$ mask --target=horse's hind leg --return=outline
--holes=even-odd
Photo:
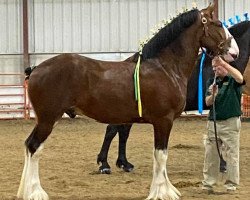
[[[119,139],[119,147],[118,158],[116,164],[117,167],[121,168],[126,172],[131,172],[134,168],[134,166],[129,162],[128,161],[126,157],[126,146],[129,135],[132,125],[133,124],[124,124],[126,125],[121,125],[118,127]]]
[[[168,177],[167,172],[166,163],[167,165],[168,151],[167,147],[168,145],[168,141],[173,121],[170,119],[164,119],[166,120],[159,119],[152,125],[154,125],[154,129],[155,147],[153,156],[154,160],[153,171],[153,179],[151,184],[150,193],[147,199],[149,200],[154,199],[166,200],[168,199],[175,200],[179,199],[180,193],[171,183]]]
[[[39,176],[39,159],[41,152],[43,148],[43,143],[49,135],[51,133],[54,123],[46,123],[42,124],[37,124],[30,135],[25,142],[26,149],[25,150],[25,162],[23,171],[20,184],[17,195],[18,198],[22,198],[25,200],[47,200],[49,199],[47,194],[43,189],[41,186]]]

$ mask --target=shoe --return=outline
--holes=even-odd
[[[213,192],[213,187],[208,185],[203,185],[202,188],[202,190],[210,192]]]
[[[225,186],[228,192],[235,191],[237,190],[235,189],[237,189],[235,185],[231,184],[226,184]]]
[[[227,171],[226,167],[225,166],[221,166],[220,169],[221,174],[222,173],[226,173]]]
[[[225,160],[221,159],[220,162],[220,172],[222,173],[226,173],[227,171],[227,164]]]

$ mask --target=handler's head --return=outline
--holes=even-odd
[[[228,72],[224,67],[220,66],[215,66],[214,65],[213,70],[216,75],[216,76],[221,77],[225,77],[228,73]]]

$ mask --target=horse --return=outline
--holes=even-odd
[[[250,58],[247,64],[247,66],[245,70],[243,75],[244,79],[246,82],[247,83],[249,83],[250,81]],[[248,84],[247,84],[243,86],[243,93],[249,95],[250,95],[250,85]]]
[[[97,157],[97,162],[100,166],[99,167],[99,173],[111,174],[111,168],[107,160],[109,148],[111,143],[113,139],[118,132],[119,138],[119,145],[118,158],[116,162],[116,166],[122,169],[126,172],[130,172],[134,169],[134,165],[127,160],[126,153],[126,145],[129,135],[132,124],[126,124],[116,125],[109,124],[106,129],[106,131],[103,143],[100,152]],[[229,28],[229,31],[235,39],[240,49],[240,53],[238,59],[230,63],[233,66],[239,70],[243,74],[244,72],[244,78],[247,83],[250,78],[250,61],[249,63],[249,67],[246,67],[249,59],[250,53],[250,21],[244,21]],[[188,82],[187,91],[185,111],[190,111],[198,109],[198,76],[200,71],[199,64],[201,59],[201,55],[198,59],[197,64]],[[206,81],[210,78],[215,77],[211,66],[212,59],[208,56],[206,56],[204,62],[203,73],[202,71],[203,79],[203,96],[205,96],[206,85]],[[250,95],[250,88],[248,84],[247,84],[243,86],[243,92]],[[203,109],[209,109],[206,105],[203,99]]]
[[[149,123],[154,126],[154,155],[153,176],[148,199],[179,199],[180,193],[171,183],[167,175],[167,169],[166,165],[168,153],[168,141],[174,120],[181,115],[185,105],[187,83],[192,71],[200,46],[210,50],[212,56],[221,56],[226,54],[231,61],[238,56],[238,47],[235,41],[219,20],[213,18],[214,5],[200,11],[196,9],[182,13],[165,26],[143,46],[140,52],[135,54],[131,59],[120,62],[114,62],[97,60],[71,53],[58,55],[43,62],[33,69],[28,79],[28,94],[36,115],[36,124],[31,133],[25,141],[25,161],[17,196],[26,200],[48,200],[48,195],[41,186],[39,175],[39,159],[45,142],[51,133],[55,124],[69,108],[74,108],[76,114],[85,115],[99,122],[112,124]],[[139,79],[140,83],[140,91],[142,106],[142,117],[138,112],[138,103],[135,99],[135,90],[133,82],[133,76],[136,63],[140,63]]]

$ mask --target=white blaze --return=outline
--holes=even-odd
[[[225,60],[229,62],[234,61],[234,59],[238,57],[239,53],[239,49],[237,44],[235,40],[230,33],[228,29],[224,26],[223,27],[224,29],[228,40],[229,37],[232,37],[231,42],[231,44],[229,50],[227,54],[223,56]]]

